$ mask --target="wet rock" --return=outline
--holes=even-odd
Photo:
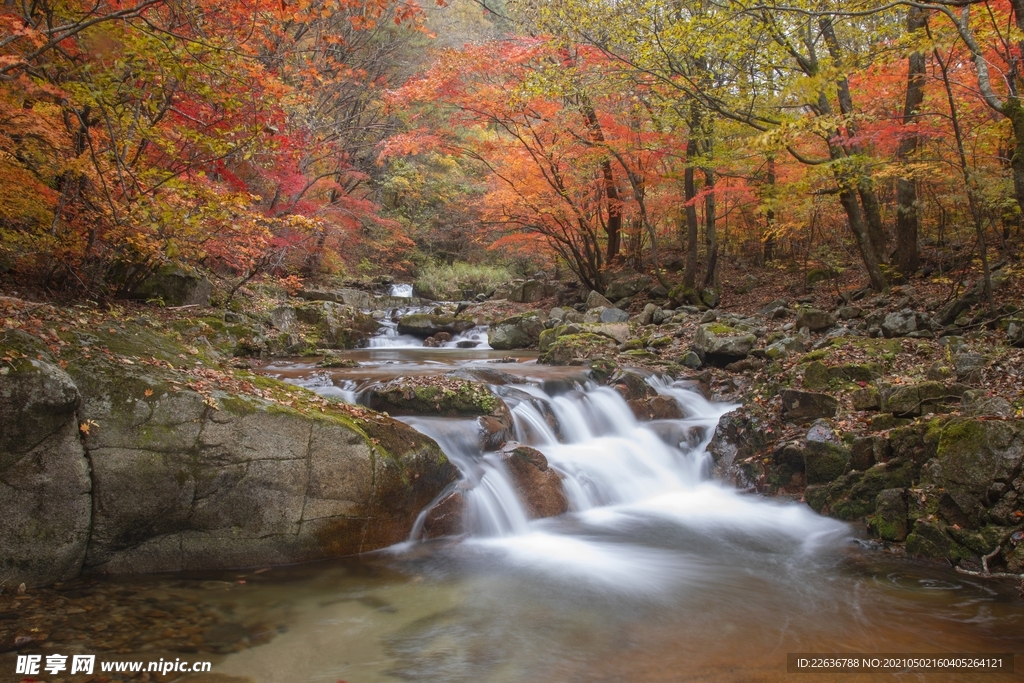
[[[829,418],[834,417],[838,411],[838,400],[826,394],[816,393],[789,389],[785,389],[780,394],[782,401],[782,416],[785,420],[798,423],[811,422],[819,418]]]
[[[881,491],[876,498],[874,515],[870,519],[870,526],[873,532],[882,539],[892,542],[902,542],[907,538],[909,531],[908,508],[905,496],[905,490],[901,488],[894,488]]]
[[[640,421],[657,420],[665,420],[680,419],[684,417],[684,412],[677,402],[669,396],[659,395],[644,399],[632,399],[627,402],[635,417]]]
[[[824,311],[812,308],[805,308],[801,307],[797,312],[796,321],[796,329],[809,328],[811,332],[820,332],[828,329],[835,324],[835,319],[833,315]]]
[[[560,475],[548,466],[547,458],[539,450],[520,444],[509,444],[501,452],[502,458],[508,469],[531,518],[542,518],[560,515],[568,511],[568,500],[564,494]]]
[[[196,271],[170,265],[162,267],[142,282],[134,291],[134,297],[142,299],[160,299],[167,306],[208,306],[212,292],[212,285],[209,280]]]
[[[935,559],[946,559],[956,562],[971,557],[970,551],[956,543],[945,531],[945,525],[923,519],[917,519],[914,524],[912,532],[906,537],[906,552],[908,556]]]
[[[590,291],[585,301],[587,310],[598,308],[613,308],[614,304],[596,291]]]
[[[452,335],[459,334],[467,331],[476,325],[470,320],[458,319],[450,316],[429,314],[414,314],[404,316],[398,320],[397,331],[401,334],[406,334],[423,338],[433,337],[442,332]]]
[[[76,413],[82,399],[71,377],[58,366],[47,361],[23,358],[4,365],[5,374],[0,374],[0,508],[0,575],[5,585],[16,586],[23,582],[30,586],[43,585],[77,576],[84,560],[92,515],[91,486],[88,461],[80,439],[79,422]],[[7,332],[2,341],[27,350],[35,345],[23,332]]]
[[[639,371],[631,369],[620,369],[614,373],[609,381],[609,385],[621,394],[626,401],[643,400],[656,396],[657,392],[647,381],[647,377]]]
[[[490,326],[488,330],[488,342],[493,349],[503,350],[529,348],[538,344],[541,334],[544,330],[543,322],[536,315],[524,314],[505,319]]]
[[[423,538],[430,539],[457,535],[463,532],[464,526],[465,499],[461,489],[449,493],[440,500],[428,511],[423,524]]]
[[[484,451],[494,451],[498,450],[508,441],[512,438],[514,431],[509,421],[490,415],[485,415],[477,418],[477,422],[481,446]]]
[[[752,488],[762,473],[751,465],[745,463],[755,455],[760,453],[770,444],[771,436],[765,429],[769,422],[768,417],[756,406],[745,406],[725,414],[719,421],[707,450],[713,459],[715,476],[719,479],[730,482],[740,488]]]
[[[699,356],[703,363],[719,366],[723,366],[744,358],[749,354],[756,342],[756,336],[726,325],[718,323],[710,323],[700,325],[694,339],[692,350]]]

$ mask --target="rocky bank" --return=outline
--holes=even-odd
[[[387,546],[406,538],[419,513],[459,475],[433,441],[380,413],[327,401],[308,392],[238,370],[218,370],[213,356],[175,338],[143,316],[105,329],[68,320],[68,325],[6,330],[0,335],[3,363],[0,374],[0,550],[0,579],[7,585],[41,585],[87,573],[196,570],[287,563],[341,556]]]

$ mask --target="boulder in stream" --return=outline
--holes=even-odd
[[[397,326],[398,334],[406,334],[422,338],[434,337],[440,333],[447,333],[453,335],[459,334],[467,331],[476,325],[473,321],[443,315],[425,314],[421,313],[403,316],[399,320]]]
[[[553,517],[564,513],[568,510],[568,501],[563,490],[561,476],[548,466],[547,458],[538,450],[521,444],[511,443],[504,447],[500,453],[511,475],[517,491],[522,499],[529,515],[533,518]]]

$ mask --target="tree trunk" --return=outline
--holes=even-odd
[[[884,291],[888,286],[871,242],[860,203],[856,192],[852,188],[841,189],[839,196],[841,203],[847,215],[851,231],[854,235],[868,272],[871,288],[878,292]],[[844,180],[839,178],[841,188]]]
[[[686,259],[683,282],[685,287],[690,288],[695,287],[697,276],[698,244],[698,234],[699,230],[696,203],[696,193],[694,159],[697,155],[698,141],[697,136],[701,126],[701,117],[698,102],[690,101],[690,134],[687,143],[687,164],[684,174],[684,192],[687,233],[686,248]]]
[[[763,241],[763,259],[764,263],[768,263],[774,259],[775,234],[775,213],[773,207],[775,203],[771,203],[766,213],[766,223]],[[770,189],[771,195],[769,199],[774,200],[776,178],[775,167],[775,159],[772,155],[767,162],[767,174],[766,183]]]
[[[918,234],[919,226],[917,191],[916,184],[912,178],[900,177],[897,181],[896,251],[898,269],[904,278],[910,277],[919,268]],[[905,127],[915,124],[919,117],[918,110],[923,102],[926,70],[925,54],[916,51],[908,57],[908,75],[904,110],[902,122]],[[917,151],[920,137],[915,132],[907,135],[902,139],[897,152],[897,159],[905,164]],[[908,35],[924,28],[927,20],[925,13],[919,8],[912,7],[908,9],[906,28]]]
[[[693,167],[687,167],[684,173],[684,196],[686,203],[685,211],[686,219],[686,256],[683,282],[685,286],[691,288],[695,286],[698,255],[698,235],[699,229],[697,212],[695,203],[696,191]]]
[[[706,192],[704,204],[705,208],[705,236],[707,252],[707,267],[704,280],[704,287],[716,287],[717,278],[718,244],[716,229],[716,206],[714,190],[715,184],[714,172],[706,168],[704,172],[705,180],[704,192]]]
[[[608,218],[605,228],[607,239],[607,263],[611,263],[619,253],[621,246],[622,214],[622,207],[610,159],[602,160],[601,166],[607,205]],[[601,146],[606,142],[596,112],[588,100],[584,100],[585,115],[594,140]]]

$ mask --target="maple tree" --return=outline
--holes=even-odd
[[[293,266],[315,271],[328,251],[338,251],[353,234],[367,229],[393,230],[395,226],[380,217],[367,182],[375,143],[389,131],[378,97],[396,66],[389,56],[421,20],[418,4],[403,2],[236,0],[213,4],[158,0],[85,2],[48,0],[24,4],[7,3],[0,11],[0,149],[2,253],[16,270],[34,274],[43,285],[103,287],[127,293],[164,262],[189,263],[241,272],[294,260]]]

